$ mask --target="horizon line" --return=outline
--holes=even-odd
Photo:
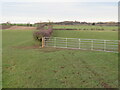
[[[0,24],[7,23],[8,22],[12,24],[12,23],[16,23],[20,24],[24,23],[28,24],[26,23],[34,24],[32,23],[36,24],[34,23],[40,23],[51,22],[55,23],[64,22],[78,22],[82,23],[80,22],[93,23],[101,23],[99,22],[104,23],[109,22],[118,23],[120,21],[93,21],[95,22],[91,21],[93,22],[85,21],[77,21],[75,20],[71,21],[73,20],[69,21],[65,20],[66,21],[46,21],[34,22],[12,22],[8,21],[4,22],[0,22]]]

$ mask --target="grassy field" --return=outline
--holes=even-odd
[[[118,26],[103,26],[89,25],[54,25],[54,29],[65,29],[69,28],[70,29],[74,29],[87,30],[96,30],[109,31],[117,31],[118,30]]]
[[[53,36],[56,37],[63,37],[76,38],[89,39],[103,39],[106,40],[104,39],[111,40],[118,40],[118,32],[116,31],[77,31],[69,30],[71,31],[65,30],[56,30],[53,32]]]
[[[113,53],[94,51],[71,50],[64,49],[46,48],[31,48],[34,47],[35,43],[32,36],[32,31],[30,30],[4,30],[3,33],[3,87],[6,88],[28,88],[26,87],[33,88],[108,88],[112,87],[113,88],[118,87],[118,55],[117,53]],[[117,32],[91,32],[85,33],[87,32],[69,31],[54,31],[53,36],[66,37],[90,38],[103,39],[109,39],[116,40],[117,38]]]

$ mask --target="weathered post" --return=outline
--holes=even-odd
[[[46,38],[42,37],[42,48],[46,47],[45,46],[45,39]]]

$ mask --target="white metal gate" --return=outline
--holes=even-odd
[[[73,38],[69,38],[55,37],[44,37],[45,47],[50,47],[65,48],[75,49],[90,50],[101,51],[114,52],[118,52],[118,40],[108,40],[94,39],[87,39]]]

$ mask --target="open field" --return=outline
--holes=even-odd
[[[6,88],[25,88],[29,87],[34,88],[109,88],[113,88],[118,87],[118,55],[117,53],[113,53],[94,51],[71,50],[64,49],[46,48],[40,48],[37,46],[35,46],[35,43],[32,36],[32,30],[3,30],[3,87]],[[56,30],[58,31],[54,31],[53,36],[63,37],[88,38],[105,39],[116,40],[117,38],[117,32],[91,32],[71,31],[60,31]]]
[[[63,30],[56,30],[53,32],[53,36],[56,37],[62,37],[75,38],[91,39],[101,39],[106,40],[104,39],[111,40],[118,40],[118,32],[116,31],[77,31],[69,30],[71,31]]]
[[[90,25],[54,25],[54,27],[52,28],[57,29],[72,29],[85,30],[96,30],[101,31],[99,30],[104,31],[118,31],[118,26],[104,26]]]
[[[118,26],[104,26],[90,25],[53,25],[53,29],[58,30],[75,30],[88,31],[118,31]],[[36,29],[37,26],[18,26],[12,25],[14,26],[6,25],[0,25],[0,28],[4,29],[15,30],[32,30]]]

